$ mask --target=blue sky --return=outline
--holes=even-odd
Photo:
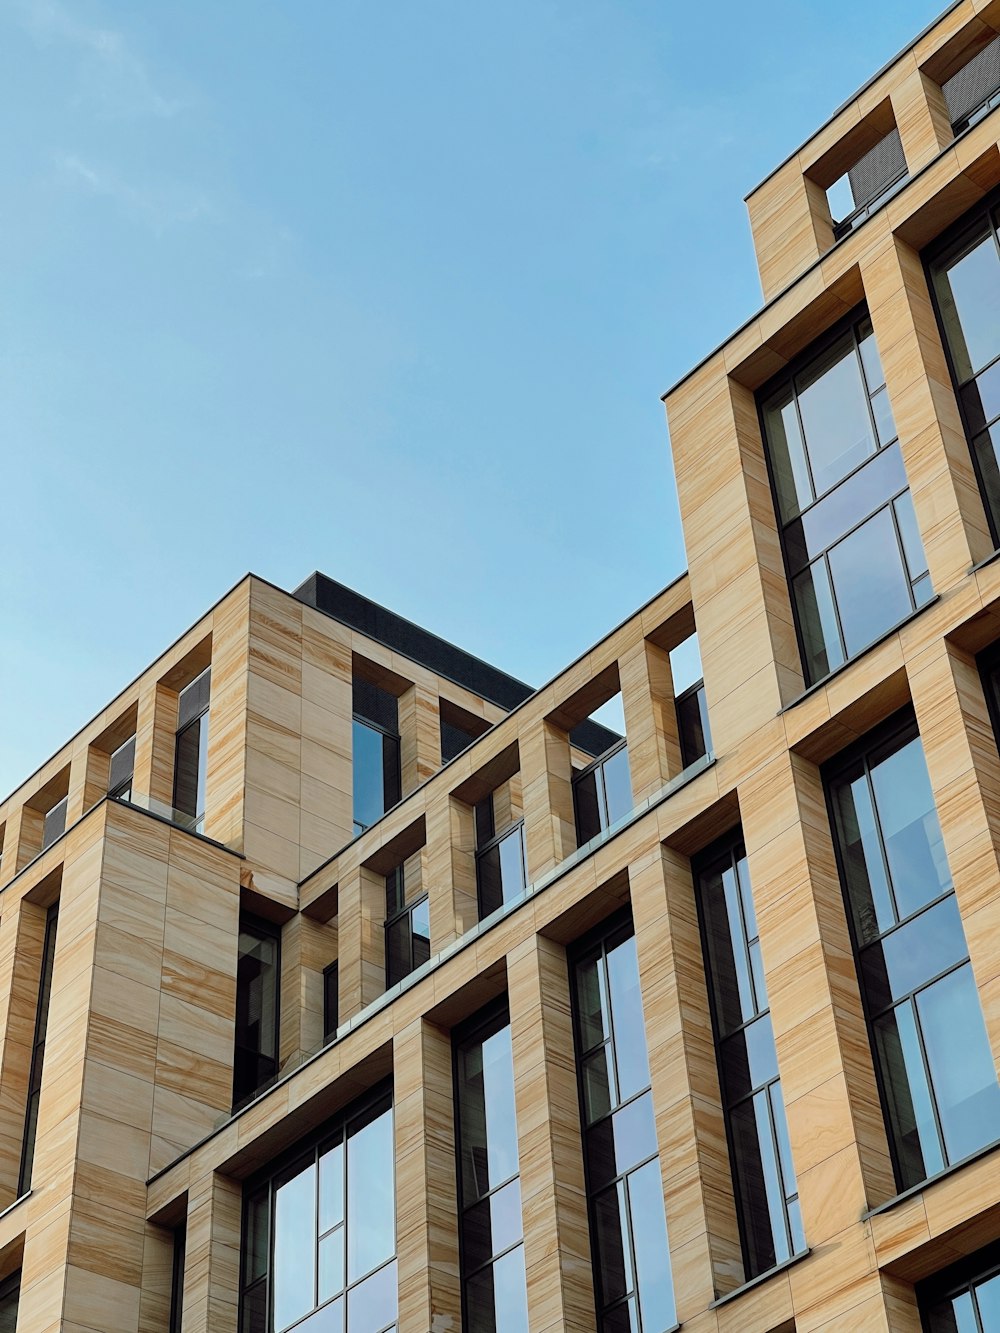
[[[214,4],[141,0],[8,0],[0,9],[0,404],[5,482],[0,530],[0,794],[26,777],[249,569],[289,589],[317,567],[525,679],[539,685],[685,568],[660,393],[761,304],[742,196],[939,11],[937,3],[843,0],[835,7],[786,0],[692,5],[665,0],[382,0],[234,0]]]

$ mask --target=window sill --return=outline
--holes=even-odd
[[[996,562],[1000,557],[1000,547],[992,552],[982,560],[970,567],[969,574],[974,574]]]
[[[995,1139],[974,1153],[948,1166],[915,1185],[905,1190],[862,1215],[862,1220],[867,1220],[892,1210],[897,1206],[919,1194],[924,1190],[940,1181],[948,1178],[966,1167],[979,1161],[1000,1148],[1000,1139]]]
[[[811,1250],[807,1248],[765,1271],[736,1289],[718,1298],[709,1306],[709,1310],[715,1310],[725,1305],[761,1285],[774,1276],[790,1268],[809,1256]]]
[[[889,628],[880,636],[825,676],[811,685],[779,710],[777,717],[790,711],[822,689],[917,618],[940,600],[940,594],[934,594],[924,605],[918,608]],[[1000,556],[1000,551],[994,554]]]

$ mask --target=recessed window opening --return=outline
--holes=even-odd
[[[419,877],[419,854],[409,860],[409,873],[406,863],[400,864],[385,878],[386,896],[385,946],[387,988],[399,982],[430,958],[430,935],[429,896]],[[407,887],[415,881],[415,887]]]
[[[909,174],[898,129],[894,128],[867,152],[826,191],[835,235],[837,240],[857,227],[904,184]]]
[[[43,851],[65,832],[68,800],[68,796],[64,796],[59,800],[43,815],[42,841],[41,846]]]
[[[834,332],[762,398],[761,415],[807,684],[816,683],[929,601],[933,592],[871,321],[865,315]]]
[[[29,1083],[18,1185],[18,1197],[24,1195],[31,1186],[33,1163],[36,1140],[39,1103],[42,1080],[58,918],[58,901],[49,907],[46,916],[35,1024],[29,1079]]]
[[[136,738],[134,734],[114,750],[110,757],[108,791],[108,795],[113,798],[127,801],[131,799],[134,769]]]
[[[712,746],[698,637],[696,631],[669,652],[682,763],[686,768],[703,757]]]
[[[942,91],[954,132],[956,136],[980,121],[993,109],[1000,104],[1000,36],[997,36],[961,69],[942,84]]]
[[[201,832],[204,825],[205,809],[211,670],[209,666],[179,693],[178,700],[178,723],[175,742],[175,756],[173,802],[174,809],[194,831]]]
[[[528,882],[523,817],[520,802],[520,787],[519,774],[478,802],[474,808],[477,884],[480,920],[484,918],[503,905],[521,896]]]
[[[578,846],[582,846],[627,816],[634,806],[627,744],[624,735],[624,714],[620,691],[591,715],[590,721],[597,722],[612,731],[618,731],[613,723],[619,722],[620,738],[588,765],[574,772],[572,783],[577,839]]]
[[[397,698],[386,690],[363,679],[355,678],[353,685],[352,763],[353,783],[353,829],[355,836],[363,832],[401,799],[400,745]]]
[[[280,960],[280,930],[270,923],[244,913],[240,922],[236,983],[236,1010],[233,1097],[234,1109],[246,1103],[276,1078],[278,1071],[278,1059]]]

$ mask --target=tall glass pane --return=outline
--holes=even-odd
[[[373,824],[384,814],[386,808],[383,763],[383,733],[355,718],[352,725],[352,755],[354,832],[359,833]]]
[[[279,940],[273,929],[244,917],[239,936],[236,986],[236,1018],[233,1097],[234,1106],[243,1103],[275,1077],[278,1067],[278,1024]]]
[[[876,450],[867,398],[853,334],[847,334],[820,356],[797,380],[799,408],[817,496],[822,495]]]
[[[353,1282],[390,1258],[395,1251],[395,1204],[394,1179],[393,1113],[390,1107],[359,1129],[350,1129],[347,1146],[347,1175],[348,1281]]]
[[[629,926],[612,926],[574,960],[572,971],[576,1045],[585,1145],[585,1161],[599,1320],[602,1331],[637,1326],[641,1311],[643,1333],[661,1333],[676,1322],[664,1206],[651,1096],[643,1014],[634,937]]]
[[[276,1188],[274,1206],[275,1222],[272,1284],[275,1333],[285,1328],[314,1308],[316,1303],[315,1272],[316,1221],[315,1210],[316,1171],[314,1163],[310,1163]]]
[[[1000,255],[990,228],[984,219],[985,234],[969,246],[960,256],[944,266],[934,268],[935,285],[950,347],[960,382],[970,378],[1000,354]]]
[[[830,550],[828,558],[831,577],[848,657],[852,656],[872,643],[913,609],[909,579],[903,565],[902,556],[890,510],[883,509]]]

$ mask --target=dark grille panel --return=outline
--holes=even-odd
[[[882,190],[906,171],[906,162],[898,130],[894,129],[863,156],[848,173],[852,194],[856,207],[860,207],[876,197]]]
[[[959,121],[1000,89],[1000,37],[997,37],[956,74],[941,86],[952,123]]]

